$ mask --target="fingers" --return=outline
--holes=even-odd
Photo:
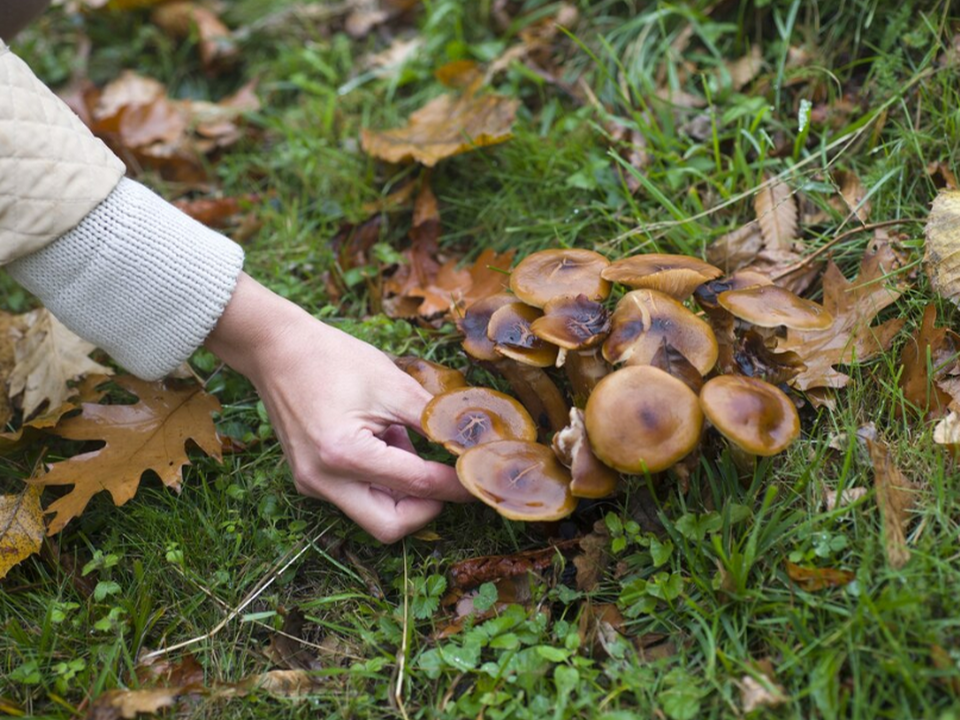
[[[417,453],[404,426],[400,425],[392,425],[379,436],[389,446],[396,447],[411,453]]]
[[[454,468],[437,462],[425,461],[413,452],[388,445],[371,434],[357,443],[350,455],[350,468],[344,468],[355,477],[363,478],[370,482],[378,483],[407,495],[444,501],[465,502],[473,498],[460,483]]]
[[[422,435],[421,416],[426,405],[434,397],[408,375],[398,369],[396,377],[390,379],[389,384],[391,390],[384,404],[384,409],[393,423],[409,426]]]
[[[421,528],[435,518],[442,511],[443,503],[435,500],[420,498],[406,497],[398,499],[391,494],[368,484],[356,482],[345,482],[338,489],[336,498],[332,498],[342,511],[375,538],[387,544],[392,543]]]

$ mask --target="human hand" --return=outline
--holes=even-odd
[[[405,425],[420,431],[420,414],[431,397],[416,381],[399,369],[379,350],[319,321],[243,274],[228,306],[205,345],[255,384],[265,405],[301,493],[332,502],[378,540],[390,544],[425,525],[441,511],[444,501],[466,501],[471,499],[451,467],[419,458],[410,442]]]

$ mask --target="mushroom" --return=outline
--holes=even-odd
[[[558,296],[545,304],[543,316],[534,320],[530,329],[540,338],[561,348],[557,363],[564,365],[572,387],[574,397],[582,405],[600,379],[610,372],[610,368],[600,354],[598,346],[607,337],[610,328],[609,313],[603,305],[581,294],[576,296]]]
[[[631,366],[615,371],[600,381],[588,400],[585,411],[585,425],[592,449],[599,459],[610,467],[625,473],[658,472],[671,466],[693,450],[699,441],[703,417],[697,397],[683,382],[652,366]]]
[[[695,393],[699,393],[703,383],[703,377],[687,358],[664,339],[661,346],[651,360],[650,365],[657,368],[682,381]]]
[[[550,367],[557,361],[558,347],[535,335],[531,327],[532,323],[544,315],[540,310],[520,302],[514,302],[502,306],[491,315],[487,329],[487,337],[494,343],[495,353],[535,367]]]
[[[574,497],[597,499],[611,495],[616,491],[619,477],[614,470],[600,462],[592,451],[587,436],[583,411],[577,408],[571,408],[568,426],[553,436],[552,443],[553,449],[561,463],[570,469],[572,478],[570,490]]]
[[[464,336],[463,347],[466,353],[477,360],[491,363],[503,376],[544,433],[557,431],[563,427],[566,421],[567,405],[559,390],[547,374],[541,369],[506,357],[496,350],[496,343],[487,336],[491,316],[505,305],[518,304],[514,296],[503,293],[486,298],[471,305],[456,324]]]
[[[697,287],[721,276],[724,272],[716,267],[694,257],[671,254],[650,253],[620,259],[612,263],[602,271],[601,277],[607,280],[619,283],[635,289],[646,288],[660,291],[680,301],[687,299]]]
[[[737,341],[734,330],[735,318],[719,304],[718,297],[721,293],[733,290],[739,290],[773,284],[771,280],[759,272],[748,270],[741,270],[732,275],[709,282],[697,288],[694,293],[697,303],[703,310],[713,330],[718,343],[718,369],[723,374],[737,373],[737,364],[735,358]]]
[[[455,466],[461,482],[468,491],[509,519],[528,521],[547,521],[558,520],[570,514],[576,508],[576,501],[570,493],[570,476],[549,447],[531,442],[515,441],[500,441],[472,448],[461,455]]]
[[[595,301],[603,301],[608,297],[611,289],[610,283],[601,277],[601,271],[611,263],[605,257],[594,251],[582,249],[554,249],[533,253],[522,260],[511,272],[509,286],[516,296],[525,303],[542,309],[552,298],[563,295],[574,296],[582,294]]]
[[[714,366],[718,355],[717,341],[710,326],[673,298],[656,290],[642,289],[627,293],[618,303],[611,320],[611,332],[603,346],[603,355],[611,363],[626,363],[630,365],[648,365],[665,341],[685,356],[702,375],[706,375]]]
[[[736,375],[722,375],[711,379],[703,386],[700,396],[700,404],[706,417],[717,430],[748,456],[772,456],[786,449],[799,435],[800,425],[797,410],[786,394],[776,387],[762,380]]]
[[[782,326],[798,330],[813,330],[826,329],[833,324],[833,316],[820,304],[804,299],[789,291],[776,285],[763,285],[741,290],[730,290],[720,293],[717,298],[720,305],[736,317],[758,327],[771,328]]]
[[[466,378],[461,371],[427,360],[412,356],[405,356],[394,359],[396,365],[414,378],[422,387],[435,396],[454,389],[467,386]]]
[[[514,440],[535,441],[537,433],[535,424],[522,405],[510,396],[488,388],[459,388],[434,397],[425,407],[421,417],[421,424],[426,435],[433,441],[441,444],[452,453],[458,455],[477,445],[502,440]]]

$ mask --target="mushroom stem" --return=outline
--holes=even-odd
[[[598,382],[611,372],[611,368],[602,356],[599,346],[591,349],[579,351],[570,351],[567,356],[564,365],[570,383],[575,406],[582,408]]]
[[[566,426],[569,408],[561,393],[549,376],[540,368],[523,364],[507,358],[494,362],[495,366],[508,382],[520,401],[532,416],[538,427],[542,436],[559,431]]]

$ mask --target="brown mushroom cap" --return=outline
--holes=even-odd
[[[499,355],[511,358],[519,362],[537,367],[548,367],[556,362],[558,351],[557,347],[539,338],[532,332],[531,323],[542,316],[541,310],[519,302],[513,302],[500,307],[491,315],[487,329],[487,336],[494,344],[495,352]]]
[[[510,288],[519,299],[529,305],[540,308],[553,298],[561,295],[574,296],[584,293],[590,300],[601,301],[609,297],[611,283],[601,278],[601,272],[610,262],[597,252],[583,249],[554,249],[533,253],[522,260],[512,271],[510,277]]]
[[[543,309],[543,316],[534,320],[531,325],[531,330],[541,339],[568,350],[579,350],[593,347],[604,340],[610,329],[609,314],[603,305],[581,294],[577,296],[560,296],[549,301]]]
[[[507,293],[498,293],[472,304],[457,321],[458,330],[465,336],[462,344],[466,353],[477,360],[486,361],[494,361],[500,358],[495,351],[495,343],[487,337],[487,330],[491,316],[496,310],[505,305],[516,302],[515,296]]]
[[[611,363],[626,363],[630,365],[648,365],[665,341],[685,356],[702,375],[706,375],[715,364],[718,356],[718,348],[716,338],[710,326],[673,298],[655,290],[641,289],[625,294],[617,305],[611,320],[611,332],[603,346],[603,355]]]
[[[795,406],[781,390],[765,381],[737,375],[722,375],[709,380],[701,390],[700,403],[705,415],[718,431],[738,446],[752,455],[771,456],[783,451],[798,437],[800,429],[799,417]]]
[[[754,287],[774,284],[767,276],[753,270],[741,270],[729,276],[716,279],[697,287],[694,294],[698,304],[706,310],[717,308],[719,304],[717,299],[718,295],[724,292],[734,290],[741,290]]]
[[[395,364],[411,376],[432,395],[436,396],[454,389],[467,386],[466,378],[461,371],[427,360],[411,356],[404,356],[394,360]]]
[[[697,397],[684,383],[661,370],[650,366],[634,366],[618,370],[601,380],[587,401],[585,412],[586,429],[594,453],[607,465],[625,473],[658,472],[671,466],[693,450],[699,441],[703,417]]]
[[[549,447],[531,442],[513,441],[500,441],[472,448],[459,457],[456,467],[460,481],[468,491],[509,519],[528,521],[546,521],[557,520],[567,516],[576,508],[576,502],[570,492],[570,476]]]
[[[572,478],[570,489],[574,497],[597,499],[612,495],[617,489],[619,476],[613,469],[600,462],[591,449],[587,436],[583,411],[577,408],[571,408],[569,425],[553,435],[552,447],[561,463],[570,469]]]
[[[612,263],[602,271],[601,275],[604,279],[622,284],[635,289],[646,288],[657,290],[682,301],[689,297],[697,287],[722,275],[723,271],[695,257],[670,254],[650,253],[620,259]]]
[[[537,429],[531,417],[519,402],[509,396],[494,390],[485,388],[459,388],[435,397],[426,405],[421,417],[421,424],[426,435],[433,441],[441,444],[452,453],[459,455],[467,449],[481,444],[503,440],[535,441],[537,436]]]
[[[718,297],[719,304],[736,317],[759,327],[771,328],[781,326],[799,330],[812,330],[829,328],[833,322],[833,316],[820,304],[801,298],[788,290],[775,285],[765,285],[741,290],[731,290],[721,293]]]

